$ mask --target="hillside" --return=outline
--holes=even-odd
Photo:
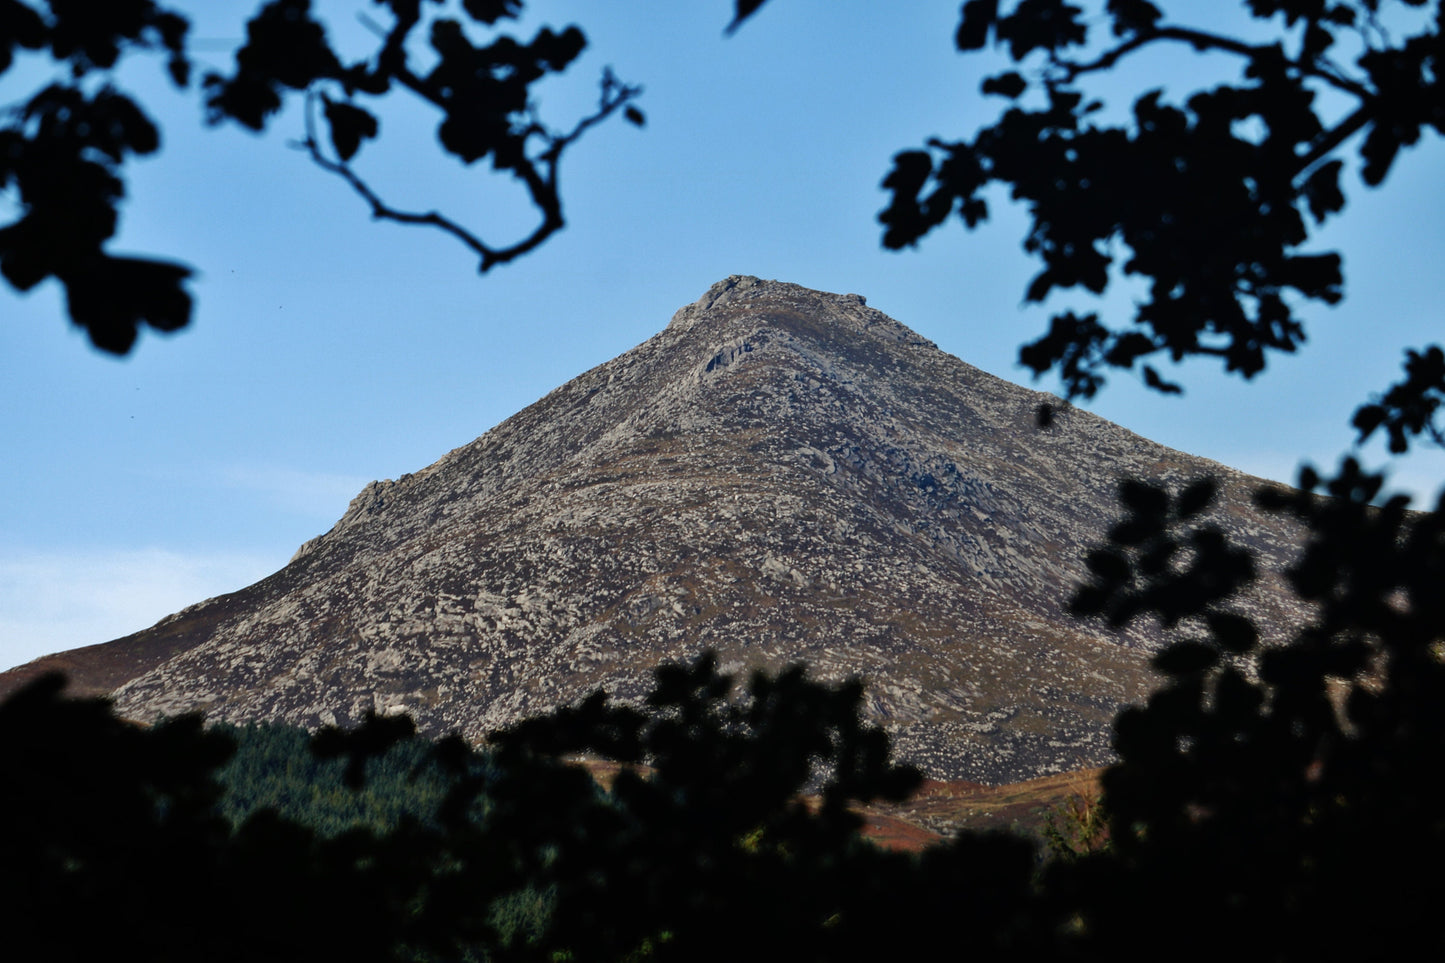
[[[972,368],[853,295],[829,294],[749,277],[729,277],[677,313],[659,335],[562,386],[485,434],[415,473],[367,485],[332,529],[302,546],[286,568],[239,592],[195,605],[134,636],[38,660],[0,677],[2,688],[53,666],[68,669],[78,692],[112,692],[119,712],[141,720],[198,708],[227,720],[275,719],[309,726],[359,721],[368,710],[411,713],[425,732],[461,731],[470,738],[604,687],[627,699],[646,691],[654,665],[714,648],[732,671],[804,660],[824,680],[860,675],[868,680],[867,715],[894,734],[898,755],[939,779],[998,784],[1107,764],[1110,722],[1121,705],[1141,699],[1154,681],[1147,664],[1161,637],[1147,624],[1118,635],[1069,617],[1065,603],[1084,573],[1083,558],[1117,518],[1118,479],[1134,476],[1177,488],[1207,473],[1222,482],[1215,519],[1261,554],[1265,570],[1280,571],[1297,539],[1284,520],[1258,513],[1248,496],[1259,480],[1156,444],[1081,410],[1064,409],[1050,429],[1037,429],[1033,412],[1047,398]],[[1248,605],[1266,627],[1290,618],[1289,601],[1267,579]]]

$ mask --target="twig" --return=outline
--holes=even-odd
[[[1372,120],[1371,102],[1367,101],[1332,129],[1326,132],[1314,142],[1305,156],[1299,159],[1296,172],[1292,178],[1295,183],[1302,183],[1316,165],[1323,160],[1352,135],[1364,128]]]
[[[413,225],[433,227],[451,235],[480,257],[480,274],[534,250],[565,225],[558,188],[558,172],[563,152],[589,129],[641,94],[641,87],[622,85],[608,69],[603,75],[598,110],[582,119],[566,134],[553,134],[539,123],[534,123],[521,133],[525,141],[536,135],[546,140],[546,147],[535,157],[524,156],[511,168],[527,189],[531,201],[542,214],[536,229],[517,242],[505,247],[494,247],[460,224],[437,211],[421,212],[406,211],[390,206],[347,162],[326,156],[317,133],[315,115],[317,92],[308,90],[305,112],[306,139],[294,145],[306,151],[316,165],[346,181],[370,206],[373,218]],[[444,108],[441,96],[403,67],[390,70],[391,76],[425,100]]]
[[[1234,39],[1191,28],[1167,26],[1140,33],[1088,63],[1059,62],[1057,66],[1062,70],[1064,83],[1071,82],[1080,75],[1110,69],[1122,58],[1156,41],[1166,40],[1187,43],[1197,51],[1214,50],[1228,52],[1253,59],[1271,52],[1274,48],[1251,45]],[[1373,93],[1364,85],[1313,64],[1294,60],[1285,63],[1304,75],[1318,79],[1360,99],[1368,99]]]
[[[451,234],[481,257],[484,265],[497,254],[493,249],[465,228],[436,211],[424,213],[409,212],[390,207],[348,164],[328,158],[321,148],[315,129],[314,106],[317,95],[308,90],[305,114],[306,140],[292,145],[306,151],[319,167],[342,178],[371,206],[373,218],[390,220],[405,224],[432,226]]]

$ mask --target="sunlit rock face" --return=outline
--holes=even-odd
[[[86,663],[105,666],[118,710],[139,720],[196,708],[229,720],[280,719],[307,725],[358,722],[368,710],[410,713],[424,730],[474,737],[604,687],[624,699],[646,692],[655,665],[716,649],[725,667],[740,671],[803,660],[822,679],[865,678],[867,716],[893,733],[899,755],[937,777],[1002,782],[1107,762],[1111,719],[1122,704],[1143,698],[1154,681],[1147,664],[1163,637],[1147,624],[1119,634],[1069,617],[1066,600],[1084,575],[1083,558],[1120,515],[1115,495],[1121,475],[1162,481],[1176,489],[1206,473],[1224,483],[1216,519],[1265,555],[1264,567],[1281,568],[1298,535],[1248,504],[1255,479],[1155,444],[1080,410],[1064,410],[1050,430],[1035,428],[1034,410],[1047,397],[998,380],[960,361],[853,295],[827,294],[784,283],[731,276],[682,309],[655,338],[569,382],[481,437],[413,474],[369,485],[330,531],[302,547],[287,568],[239,593],[202,603],[128,639],[68,654],[82,682]],[[1247,604],[1268,623],[1290,618],[1283,595],[1269,583]]]

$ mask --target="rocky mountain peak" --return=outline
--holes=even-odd
[[[1204,473],[1220,477],[1224,494],[1215,516],[1280,569],[1297,537],[1282,520],[1258,515],[1247,496],[1257,480],[1155,444],[1082,411],[1069,410],[1047,432],[1035,428],[1032,413],[1045,396],[1008,384],[964,363],[854,296],[736,275],[714,285],[654,338],[570,381],[496,427],[416,473],[367,485],[332,530],[302,546],[286,569],[240,592],[192,607],[143,633],[59,657],[81,685],[113,692],[119,710],[141,719],[197,708],[230,720],[278,718],[306,725],[357,721],[369,710],[411,713],[424,729],[473,737],[605,687],[625,699],[643,694],[656,664],[718,650],[726,668],[779,667],[801,658],[820,678],[865,677],[868,715],[894,733],[900,755],[938,777],[1004,782],[1107,762],[1109,725],[1120,705],[1143,697],[1153,683],[1147,662],[1162,640],[1150,625],[1115,634],[1070,618],[1066,599],[1084,575],[1083,559],[1118,515],[1114,494],[1123,475],[1179,487]],[[1268,585],[1249,604],[1266,624],[1293,614]]]
[[[842,344],[857,336],[937,348],[934,344],[881,312],[868,307],[863,296],[856,294],[831,294],[784,282],[763,280],[750,276],[733,275],[711,286],[701,298],[675,312],[664,334],[680,335],[701,327],[710,335],[726,337],[738,334],[745,328],[769,325],[806,330]]]

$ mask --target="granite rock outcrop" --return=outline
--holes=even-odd
[[[741,671],[804,660],[819,678],[864,677],[867,715],[893,733],[898,754],[936,778],[1001,783],[1107,763],[1112,716],[1155,684],[1148,662],[1164,641],[1157,627],[1142,623],[1119,634],[1069,616],[1066,600],[1084,576],[1084,558],[1118,517],[1117,484],[1126,475],[1178,488],[1207,473],[1222,483],[1214,518],[1262,555],[1262,568],[1281,571],[1300,537],[1285,520],[1259,513],[1248,499],[1258,480],[1156,444],[1081,410],[1063,408],[1050,429],[1035,427],[1035,408],[1048,397],[1004,382],[964,363],[856,297],[745,277],[728,277],[684,309],[654,338],[567,383],[485,434],[412,475],[368,485],[329,532],[303,545],[287,567],[245,590],[194,606],[133,637],[58,656],[82,684],[110,691],[120,712],[140,720],[197,709],[228,720],[279,719],[310,726],[359,721],[368,710],[410,713],[424,730],[473,737],[605,687],[623,699],[645,693],[655,665],[716,649],[725,667]],[[1286,594],[1266,580],[1246,603],[1266,625],[1296,618]]]

